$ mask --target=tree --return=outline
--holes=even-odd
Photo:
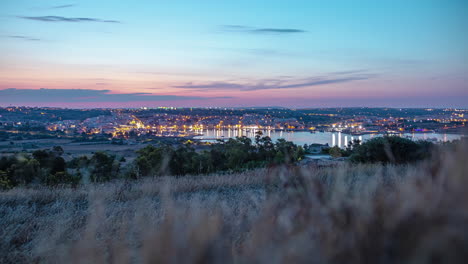
[[[40,163],[41,167],[45,167],[49,166],[50,157],[50,153],[46,150],[37,150],[32,153],[32,154],[34,158],[35,159]]]
[[[342,154],[342,150],[337,146],[333,146],[333,147],[329,149],[329,155],[333,157],[334,158],[342,157],[343,156]]]
[[[303,148],[283,139],[273,143],[269,137],[261,137],[261,133],[257,133],[254,145],[250,138],[244,137],[231,138],[226,141],[221,140],[216,143],[211,145],[209,150],[198,152],[193,148],[191,144],[183,144],[175,148],[169,145],[152,146],[148,146],[138,151],[138,156],[135,160],[134,164],[137,176],[132,174],[132,177],[163,175],[179,175],[209,173],[221,171],[235,171],[265,166],[273,162],[279,164],[288,163],[292,163],[302,159],[304,155],[304,150]]]
[[[270,137],[266,136],[261,138],[260,138],[257,144],[258,149],[259,159],[264,160],[268,162],[270,162],[274,159],[275,155],[275,146]]]
[[[32,183],[35,178],[38,174],[40,168],[40,164],[37,160],[28,158],[29,157],[23,157],[18,163],[14,164],[10,167],[10,170],[13,175],[13,178],[16,184],[20,184],[25,185]]]
[[[255,135],[255,141],[256,145],[259,145],[259,143],[263,135],[263,132],[260,130],[256,132]]]
[[[120,163],[116,160],[114,155],[109,155],[104,152],[95,152],[90,161],[90,165],[92,166],[91,177],[90,177],[92,182],[102,182],[110,180],[118,177],[118,175],[120,168]]]
[[[370,163],[388,163],[401,164],[415,162],[429,157],[433,144],[429,142],[416,142],[409,139],[403,138],[396,136],[387,136],[383,137],[378,137],[367,141],[354,148],[353,153],[350,158],[351,162]]]
[[[60,156],[63,155],[64,151],[62,147],[60,146],[54,146],[52,150],[56,156]]]
[[[136,158],[135,163],[139,173],[142,176],[153,176],[162,175],[167,172],[168,166],[169,165],[167,161],[170,161],[174,156],[174,149],[171,147],[166,145],[158,147],[150,145],[137,151],[137,153],[140,155]]]
[[[53,174],[49,174],[47,178],[46,184],[49,185],[54,186],[60,184],[71,184],[72,186],[76,186],[80,181],[81,180],[81,176],[80,174],[72,175],[64,171],[60,171]]]
[[[61,157],[55,157],[53,160],[52,165],[50,169],[50,173],[54,174],[58,172],[64,172],[66,169],[66,164],[65,160]]]
[[[305,153],[302,147],[295,145],[293,142],[287,141],[281,138],[276,141],[275,146],[275,150],[276,152],[274,161],[278,164],[287,163],[292,163],[298,160],[302,159]],[[280,153],[282,154],[278,154],[278,152]]]

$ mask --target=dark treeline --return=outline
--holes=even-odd
[[[150,145],[138,151],[138,155],[135,161],[123,166],[125,158],[118,158],[114,155],[103,152],[97,152],[90,156],[83,156],[75,158],[67,162],[62,158],[63,150],[59,145],[51,150],[37,150],[30,154],[24,153],[13,156],[8,156],[0,158],[0,189],[8,189],[19,185],[24,186],[32,184],[40,184],[52,186],[63,184],[76,185],[80,183],[103,182],[119,178],[137,178],[149,176],[172,175],[177,176],[191,174],[205,174],[219,172],[229,172],[255,168],[273,164],[290,164],[301,160],[304,156],[303,148],[283,139],[274,142],[268,137],[258,134],[254,142],[246,136],[219,142],[211,145],[208,150],[196,151],[190,142],[176,146],[169,144]]]
[[[225,171],[236,171],[261,167],[271,164],[290,164],[303,159],[305,153],[303,148],[283,139],[278,139],[275,143],[268,137],[263,137],[259,133],[253,143],[250,138],[242,137],[221,141],[211,145],[209,150],[198,152],[193,148],[191,144],[184,144],[176,148],[169,146],[148,146],[138,151],[139,155],[135,163],[135,177],[143,176],[169,174],[170,175],[203,174]]]
[[[204,174],[239,171],[272,165],[292,164],[303,159],[305,154],[304,148],[281,138],[275,142],[259,133],[254,141],[246,137],[218,141],[204,150],[196,150],[195,146],[189,141],[184,144],[161,143],[154,145],[149,145],[137,151],[137,158],[131,162],[126,162],[125,158],[102,152],[97,152],[92,155],[77,157],[67,162],[62,158],[63,150],[59,145],[50,150],[36,150],[31,154],[23,153],[12,156],[5,156],[0,159],[0,189],[7,189],[17,186],[24,186],[32,184],[40,184],[52,186],[64,184],[75,185],[82,183],[103,182],[119,178],[133,179],[151,176],[171,175],[175,176]],[[363,143],[358,141],[350,142],[346,148],[342,149],[335,147],[324,150],[334,157],[346,157],[350,162],[359,163],[382,163],[401,164],[417,162],[429,158],[436,148],[433,143],[425,141],[415,141],[395,136],[373,138]],[[441,146],[448,149],[457,143],[449,143]]]
[[[21,185],[37,184],[54,185],[63,183],[72,184],[79,184],[80,178],[73,174],[67,172],[67,162],[62,158],[63,150],[59,145],[50,150],[40,150],[34,151],[31,155],[24,153],[13,156],[2,157],[0,160],[0,189],[6,189]]]
[[[435,145],[428,141],[414,141],[409,139],[396,136],[387,136],[385,137],[377,137],[367,141],[362,144],[357,144],[351,145],[351,149],[348,148],[344,150],[344,153],[349,156],[350,162],[365,163],[386,163],[399,164],[412,163],[426,159],[432,155]]]
[[[345,149],[334,146],[326,151],[333,157],[348,157],[350,162],[357,163],[380,163],[401,164],[412,163],[426,159],[433,153],[435,145],[431,142],[427,141],[415,141],[397,136],[385,136],[371,139],[363,143],[358,140],[350,141]]]

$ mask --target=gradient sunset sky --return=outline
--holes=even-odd
[[[184,1],[170,0],[136,1],[84,0],[0,0],[0,106],[20,105],[37,106],[88,107],[224,106],[229,107],[261,106],[310,107],[359,106],[412,107],[468,107],[468,0],[440,0],[298,1],[212,0]]]

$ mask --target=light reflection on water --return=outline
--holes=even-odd
[[[340,132],[322,132],[312,133],[305,131],[300,131],[296,132],[292,131],[284,131],[262,130],[264,136],[269,136],[274,141],[280,138],[283,138],[294,143],[299,145],[316,143],[323,144],[328,144],[332,146],[346,147],[350,141],[357,140],[363,141],[379,136],[383,136],[380,134],[368,134],[356,136],[342,133]],[[196,136],[195,138],[207,141],[214,141],[217,139],[225,139],[243,136],[250,137],[253,141],[258,130],[250,129],[251,130],[240,129],[233,129],[227,130],[209,129],[211,130],[196,131],[204,136]],[[445,142],[460,139],[463,135],[455,134],[425,133],[406,133],[397,135],[415,140],[423,140],[440,141]]]

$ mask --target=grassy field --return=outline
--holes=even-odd
[[[459,145],[456,150],[439,154],[430,160],[416,165],[387,166],[381,165],[356,165],[344,164],[326,168],[310,166],[260,169],[240,174],[222,175],[148,178],[134,181],[119,181],[96,185],[88,185],[77,188],[17,188],[0,194],[0,263],[409,263],[464,263],[468,256],[468,147]]]

